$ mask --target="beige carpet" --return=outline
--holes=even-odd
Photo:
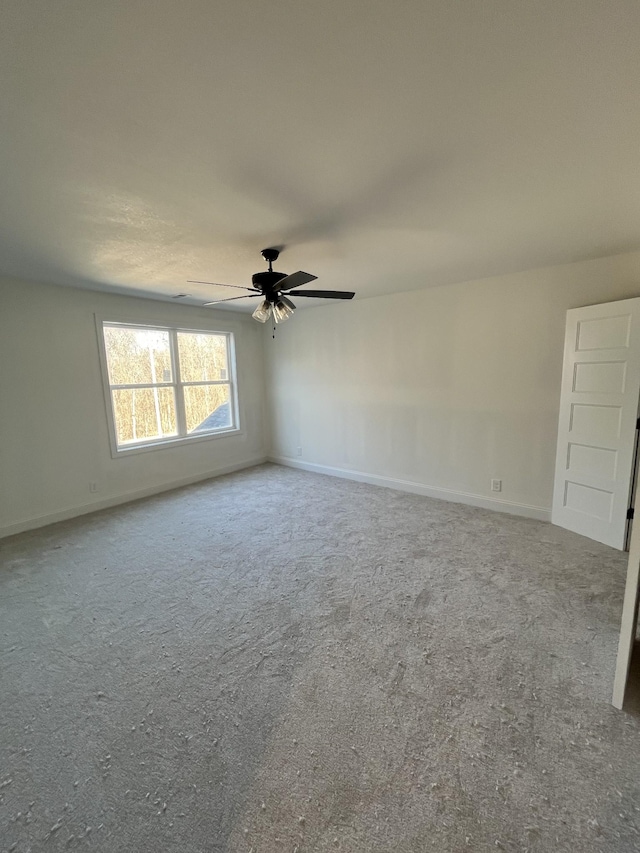
[[[626,555],[546,524],[274,466],[264,466],[0,542],[0,638],[2,642],[0,706],[0,849],[4,851],[90,851],[164,853],[351,851],[397,853],[512,850],[586,853],[640,850],[640,721],[609,706]]]

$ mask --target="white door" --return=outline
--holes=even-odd
[[[552,517],[554,523],[619,549],[624,549],[631,484],[640,391],[640,297],[627,300],[569,310],[567,318]]]

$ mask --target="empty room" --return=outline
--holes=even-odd
[[[2,108],[0,239],[0,852],[79,851],[146,853],[489,853],[629,853],[640,850],[640,660],[636,655],[640,530],[635,524],[640,386],[640,10],[637,0],[440,0],[273,2],[230,0],[5,0],[0,9],[0,101]]]

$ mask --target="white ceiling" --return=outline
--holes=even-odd
[[[616,253],[640,248],[640,2],[630,0],[192,0],[3,0],[0,15],[0,83],[3,132],[0,150],[0,272],[35,280],[163,297],[188,292],[195,302],[238,293],[185,283],[192,278],[248,285],[251,273],[265,268],[259,250],[276,243],[289,245],[276,267],[286,273],[302,268],[319,276],[317,287],[356,290],[359,298]]]

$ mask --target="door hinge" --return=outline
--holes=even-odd
[[[633,520],[634,518],[634,508],[628,508],[626,516],[627,520]]]

